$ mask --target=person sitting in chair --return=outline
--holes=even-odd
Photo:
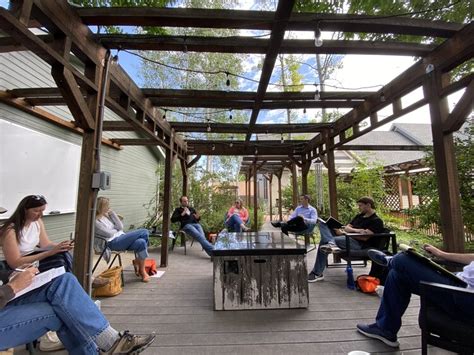
[[[126,232],[123,231],[123,224],[115,212],[110,209],[110,203],[108,198],[104,197],[99,197],[97,201],[95,228],[95,235],[106,239],[107,247],[115,251],[119,251],[130,250],[135,252],[136,258],[133,262],[136,275],[141,277],[143,282],[149,282],[150,278],[145,269],[145,260],[148,256],[148,243],[149,231],[143,228]],[[94,242],[99,243],[101,239],[97,237]]]
[[[357,330],[365,336],[379,340],[392,347],[399,347],[397,335],[402,323],[402,317],[408,307],[412,293],[419,295],[419,285],[421,281],[457,286],[454,280],[445,275],[441,274],[415,257],[406,253],[399,253],[393,257],[387,256],[382,251],[370,250],[369,257],[375,262],[389,268],[388,275],[384,287],[383,295],[374,324],[357,324]],[[456,275],[465,281],[470,289],[474,289],[474,253],[468,254],[453,253],[445,252],[427,243],[423,248],[437,258],[465,265],[464,270]],[[448,314],[455,314],[461,319],[474,327],[474,308],[472,302],[468,302],[467,299],[454,296],[449,298],[444,297],[437,300],[434,296],[430,298]]]
[[[155,334],[133,335],[127,331],[120,333],[112,327],[96,305],[86,293],[72,273],[66,273],[55,278],[47,284],[14,298],[17,293],[29,286],[38,270],[33,267],[23,266],[24,272],[0,270],[0,350],[7,349],[31,342],[37,339],[48,331],[57,331],[58,336],[69,354],[81,355],[102,354],[137,354],[149,346],[155,340]]]
[[[245,224],[248,222],[249,216],[248,210],[243,206],[242,200],[237,199],[232,207],[227,211],[225,223],[227,227],[230,231],[238,232],[251,230]]]
[[[294,211],[290,216],[288,222],[271,222],[272,226],[276,228],[281,228],[281,231],[288,236],[288,232],[294,232],[302,234],[312,232],[316,224],[318,216],[315,208],[309,204],[311,198],[307,195],[300,195],[300,204]]]
[[[313,269],[308,276],[308,283],[316,282],[324,280],[323,272],[326,267],[327,255],[331,253],[336,253],[346,248],[346,238],[343,233],[357,233],[362,235],[349,238],[351,250],[359,250],[364,247],[364,243],[368,241],[374,233],[382,233],[384,229],[383,221],[378,217],[375,211],[375,203],[373,199],[369,197],[362,197],[357,202],[360,213],[347,225],[340,229],[330,230],[328,226],[320,221],[319,226],[321,238],[317,253],[317,255]]]
[[[189,207],[189,201],[187,196],[181,196],[180,201],[180,206],[175,209],[171,217],[171,220],[173,223],[180,222],[180,229],[184,232],[197,240],[208,255],[212,257],[212,252],[214,248],[212,244],[206,239],[204,231],[201,225],[199,224],[200,216],[193,207]]]

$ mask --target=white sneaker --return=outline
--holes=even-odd
[[[64,346],[57,336],[56,332],[50,331],[45,334],[39,339],[40,344],[39,345],[39,349],[46,352],[55,351],[64,349]]]
[[[333,253],[337,253],[341,251],[341,250],[338,246],[334,244],[329,243],[327,244],[321,245],[319,248],[323,253],[328,254]]]

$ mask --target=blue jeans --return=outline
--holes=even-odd
[[[233,214],[225,223],[230,232],[231,231],[236,232],[241,232],[242,230],[241,225],[244,224],[244,223],[239,215]]]
[[[432,282],[455,286],[455,283],[445,276],[439,274],[429,267],[412,257],[404,253],[399,253],[390,261],[389,268],[389,272],[386,280],[382,300],[376,318],[376,322],[379,327],[385,331],[393,335],[397,334],[401,326],[401,319],[410,302],[411,294],[419,294],[419,285],[420,281]],[[467,302],[467,299],[448,299],[444,296],[438,300],[436,296],[433,295],[429,298],[449,314],[457,314],[472,322],[474,315],[474,308],[471,302]]]
[[[70,273],[65,273],[46,285],[22,296],[8,303],[0,312],[0,348],[10,348],[33,341],[50,330],[57,331],[58,336],[70,355],[82,355],[97,354],[97,348],[94,338],[109,326],[108,322],[80,285],[74,275]]]
[[[129,250],[134,251],[138,259],[146,259],[148,256],[148,252],[147,248],[148,244],[149,232],[147,229],[141,229],[133,230],[119,236],[111,241],[107,245],[111,250],[120,251]]]
[[[334,236],[328,226],[324,223],[319,223],[319,228],[321,237],[319,246],[318,247],[317,255],[314,266],[312,272],[321,276],[326,267],[327,259],[327,254],[326,254],[320,250],[320,246],[330,243],[337,245],[341,249],[345,250],[346,246],[345,242],[346,238],[345,236]],[[349,238],[350,246],[351,250],[358,250],[362,249],[361,244],[356,240]]]
[[[212,244],[206,239],[205,234],[202,227],[199,223],[187,223],[182,229],[184,232],[197,240],[208,255],[211,256],[212,252],[214,248]]]

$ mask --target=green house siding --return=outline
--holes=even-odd
[[[158,178],[155,173],[160,160],[160,153],[156,147],[128,146],[121,150],[117,150],[102,144],[101,151],[101,170],[110,172],[112,176],[112,189],[98,192],[99,194],[111,198],[111,207],[124,217],[124,225],[126,230],[132,225],[139,228],[147,218],[147,212],[143,205],[147,203],[154,195]],[[0,118],[33,130],[76,144],[81,145],[82,137],[78,134],[69,131],[6,105],[0,103]],[[70,233],[75,230],[75,213],[61,215],[45,216],[44,220],[48,234],[53,241],[68,238]],[[129,132],[120,132],[121,137],[137,138],[137,134]],[[106,119],[114,119],[113,114],[107,110]]]

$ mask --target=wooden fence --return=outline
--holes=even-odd
[[[410,216],[403,212],[397,211],[391,211],[390,214],[394,217],[398,218],[402,221],[401,226],[410,229],[416,229],[421,232],[428,235],[437,236],[441,237],[442,236],[438,226],[435,222],[428,227],[419,227],[419,220]],[[466,242],[470,242],[474,241],[474,235],[472,232],[468,231],[466,227],[464,227],[464,233]]]

